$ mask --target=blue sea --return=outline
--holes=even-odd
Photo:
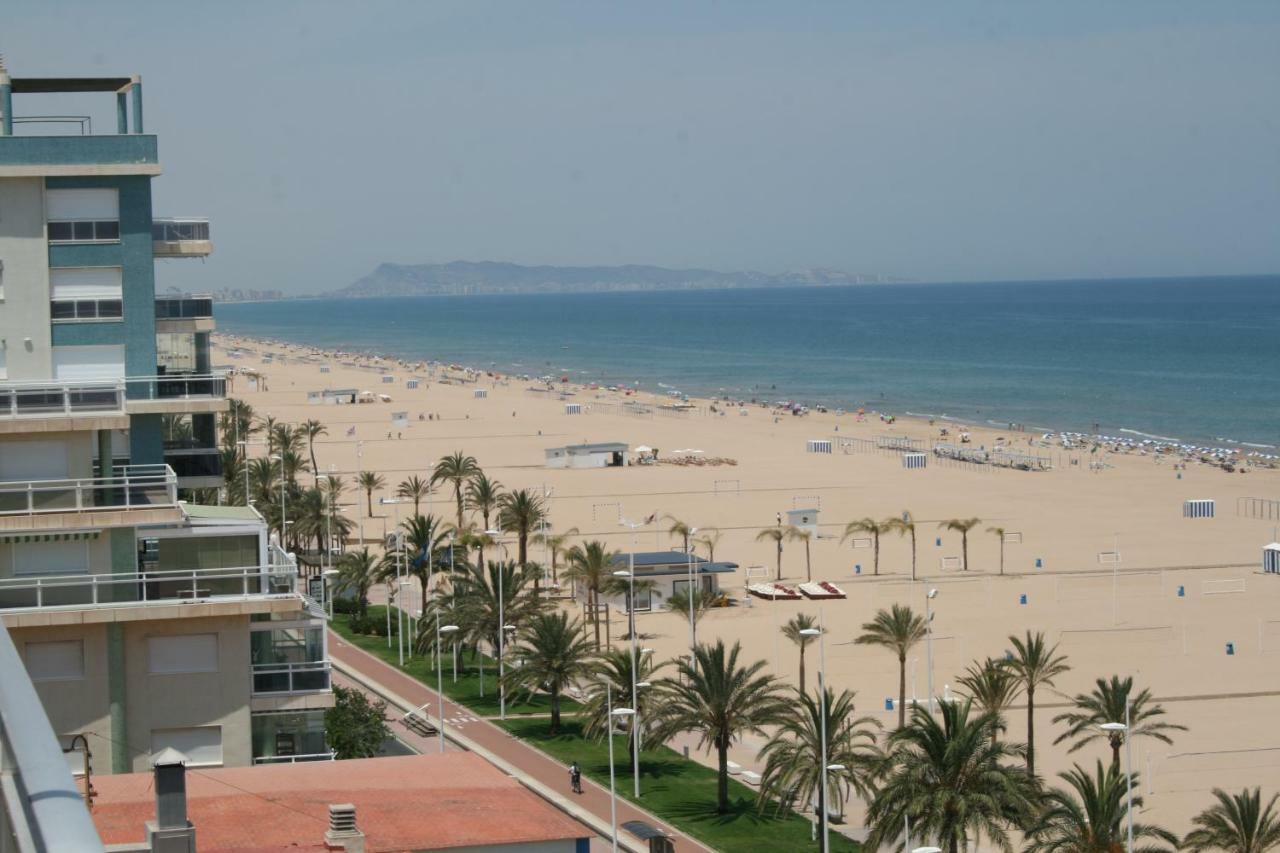
[[[831,288],[284,301],[218,305],[215,313],[220,331],[420,360],[432,359],[513,373],[571,375],[575,380],[638,385],[645,390],[777,400],[953,417],[969,422],[1018,423],[1037,428],[1173,438],[1196,443],[1280,445],[1280,276],[1096,281],[870,285]]]

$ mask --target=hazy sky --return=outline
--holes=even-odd
[[[345,285],[379,263],[487,259],[554,264],[642,263],[772,271],[819,266],[937,280],[1280,272],[1280,1],[1090,2],[630,2],[70,2],[5,0],[0,46],[13,75],[142,74],[147,130],[159,134],[164,175],[155,182],[157,213],[211,216],[216,252],[209,261],[164,262],[158,283],[202,290],[231,285],[317,292]],[[111,96],[47,104],[19,98],[15,113],[92,111],[103,128],[115,122]]]

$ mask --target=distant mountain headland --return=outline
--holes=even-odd
[[[703,269],[674,269],[644,265],[604,266],[526,266],[512,263],[455,261],[441,264],[380,264],[373,272],[350,285],[325,295],[352,298],[429,295],[461,295],[567,293],[784,287],[807,287],[898,282],[906,280],[818,268],[780,274],[753,272],[725,272]]]

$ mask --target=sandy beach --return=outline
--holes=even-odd
[[[632,534],[618,522],[656,514],[660,521],[638,532],[639,549],[652,551],[680,545],[666,533],[665,515],[723,532],[715,555],[742,567],[720,584],[739,605],[713,611],[699,626],[700,638],[743,642],[749,657],[769,660],[774,672],[793,682],[797,652],[776,630],[799,611],[821,615],[828,629],[826,659],[829,684],[858,691],[860,710],[890,725],[897,715],[884,704],[897,690],[897,661],[886,651],[851,644],[859,626],[879,608],[902,602],[923,611],[925,592],[938,588],[933,651],[936,692],[943,693],[974,658],[1004,655],[1008,635],[1041,630],[1071,659],[1055,693],[1038,698],[1036,768],[1047,776],[1108,756],[1103,746],[1068,754],[1068,744],[1052,745],[1060,729],[1049,722],[1073,696],[1103,677],[1132,675],[1164,704],[1169,720],[1191,729],[1176,736],[1173,746],[1138,738],[1132,754],[1147,798],[1144,817],[1177,832],[1189,829],[1190,816],[1209,804],[1212,787],[1273,789],[1280,778],[1280,737],[1268,729],[1280,714],[1280,576],[1261,573],[1261,548],[1275,539],[1276,522],[1247,516],[1238,510],[1244,497],[1280,498],[1280,471],[1254,463],[1234,472],[1170,454],[1063,448],[1035,443],[1040,435],[970,424],[968,448],[993,448],[1000,442],[1018,452],[1047,457],[1049,470],[1033,471],[946,461],[930,456],[926,468],[908,470],[896,450],[876,449],[877,439],[909,439],[928,445],[944,426],[958,437],[959,424],[902,418],[888,425],[873,414],[810,412],[802,416],[694,400],[684,412],[629,413],[623,404],[643,400],[651,409],[670,400],[556,383],[556,393],[536,382],[479,374],[477,382],[439,381],[464,372],[443,367],[417,369],[290,345],[217,336],[214,364],[261,375],[255,384],[246,373],[235,376],[230,394],[286,423],[318,418],[329,434],[317,441],[320,473],[340,473],[353,485],[358,470],[378,471],[389,485],[374,497],[374,518],[365,518],[363,493],[348,492],[349,517],[361,523],[367,540],[396,524],[377,499],[413,473],[425,477],[441,455],[463,449],[506,488],[536,488],[548,494],[552,529],[573,528],[618,550],[630,550]],[[810,544],[813,579],[839,584],[847,600],[770,602],[747,598],[749,579],[771,579],[774,573],[773,543],[756,542],[756,533],[797,507],[820,510],[819,536]],[[659,447],[659,459],[733,460],[736,464],[649,464],[595,470],[548,470],[544,450],[585,441]],[[911,512],[918,524],[918,582],[911,583],[910,542],[895,535],[882,538],[879,574],[874,573],[872,549],[840,540],[846,522]],[[687,647],[687,622],[663,611],[637,617],[645,642],[658,650],[658,660],[678,655]],[[308,393],[337,388],[367,390],[391,400],[357,405],[308,404]],[[790,582],[804,581],[806,566],[803,544],[785,544],[781,574]],[[969,536],[967,571],[960,568],[961,536],[938,527],[952,517],[983,519]],[[908,695],[927,695],[926,648],[917,647],[908,674]],[[1190,499],[1215,500],[1215,518],[1183,518],[1183,502]],[[433,493],[428,511],[453,516],[451,493]],[[1025,708],[1009,715],[1009,737],[1026,738]],[[755,768],[755,743],[737,748],[731,758]],[[808,440],[831,440],[833,453],[807,453]],[[986,529],[1005,530],[1004,576],[1000,576],[1000,539]],[[392,412],[408,412],[408,426],[393,426]],[[566,403],[581,403],[582,414],[567,414]],[[406,386],[409,377],[422,377],[418,388]]]

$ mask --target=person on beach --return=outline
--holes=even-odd
[[[575,760],[569,768],[569,772],[572,792],[578,794],[584,793],[581,786],[581,769]]]

